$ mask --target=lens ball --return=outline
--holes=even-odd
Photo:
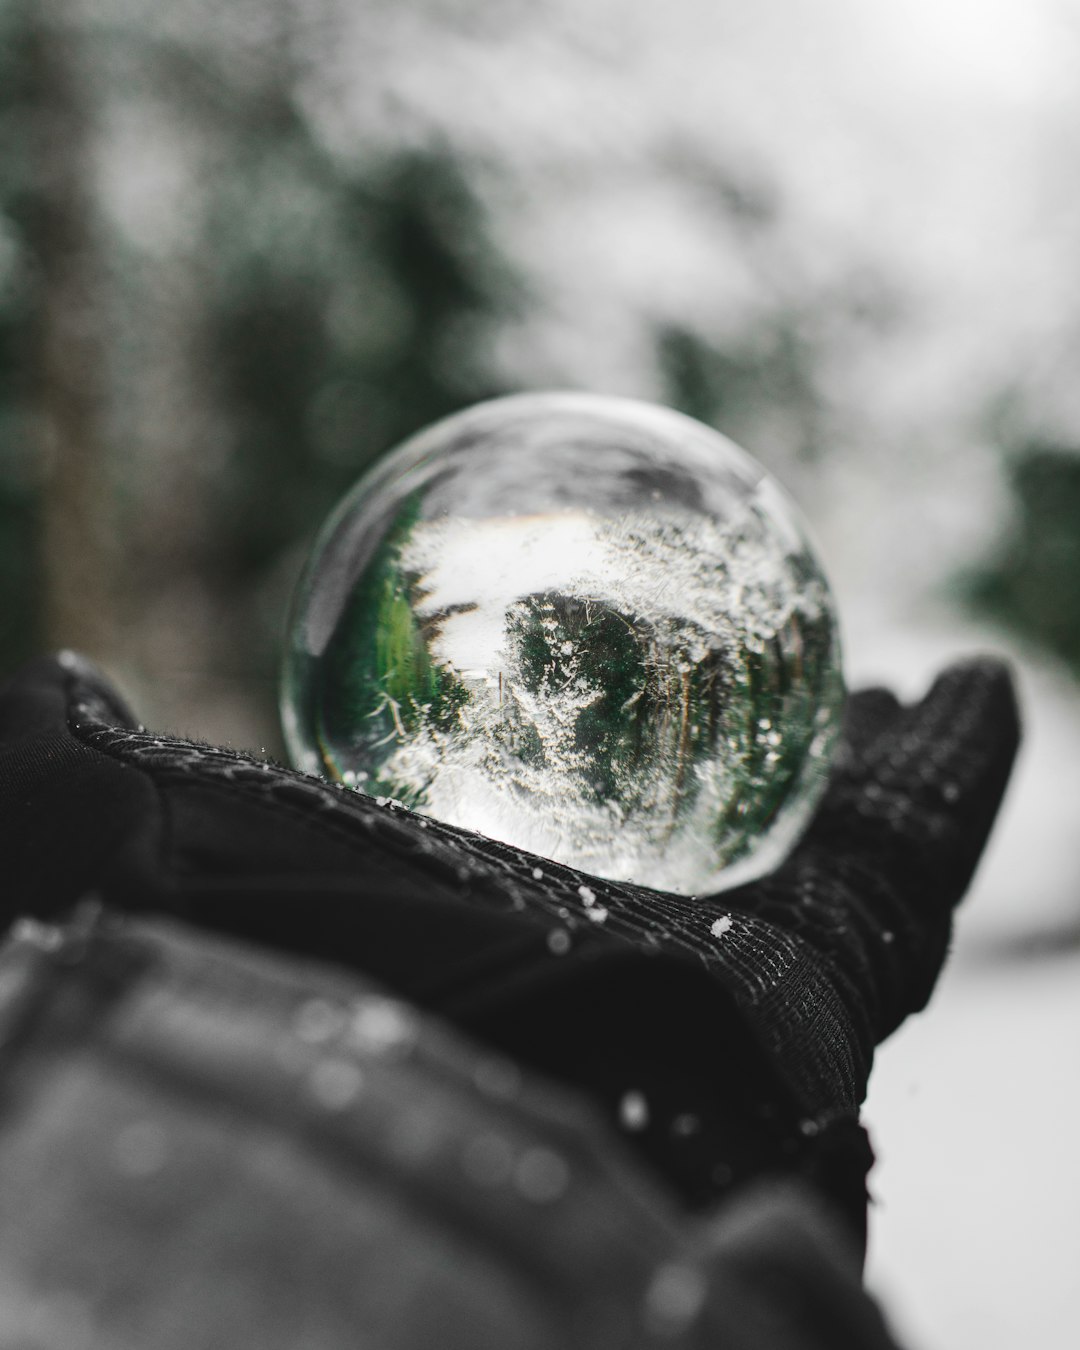
[[[596,875],[684,894],[726,887],[775,867],[805,826],[824,786],[844,698],[831,593],[792,504],[759,465],[723,436],[683,415],[643,403],[577,394],[536,394],[494,400],[448,418],[407,441],[362,477],[325,524],[297,591],[285,660],[282,707],[287,747],[296,767]]]

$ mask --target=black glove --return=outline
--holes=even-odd
[[[143,732],[99,674],[75,656],[27,666],[0,690],[0,850],[6,878],[8,916],[55,917],[90,892],[117,909],[166,912],[201,926],[360,970],[477,1037],[586,1092],[601,1104],[688,1205],[704,1205],[749,1178],[784,1170],[802,1172],[862,1226],[869,1152],[856,1123],[875,1044],[928,998],[947,949],[952,910],[968,884],[1002,796],[1019,735],[1009,675],[987,660],[950,668],[920,704],[903,708],[887,691],[866,691],[849,699],[843,747],[824,803],[797,850],[770,878],[718,896],[689,899],[597,880],[537,857],[241,754]]]

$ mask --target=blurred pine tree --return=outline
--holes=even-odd
[[[1080,449],[1033,441],[1023,444],[1011,458],[1008,469],[1014,509],[1013,527],[1004,537],[995,557],[962,583],[967,597],[977,608],[1060,658],[1080,678]]]
[[[498,254],[465,167],[446,146],[334,154],[315,136],[299,97],[291,43],[301,16],[271,0],[247,6],[236,22],[210,24],[199,0],[162,12],[144,0],[104,16],[82,0],[0,1],[0,663],[5,668],[38,645],[77,645],[147,687],[148,715],[199,730],[199,711],[221,698],[252,709],[251,724],[273,728],[279,632],[302,550],[334,501],[374,457],[428,421],[501,389],[488,354],[490,329],[518,303],[512,270]]]
[[[23,8],[9,0],[0,0],[0,669],[5,670],[32,652],[38,640],[40,616],[39,557],[36,543],[39,494],[38,466],[32,446],[31,385],[33,371],[31,325],[37,282],[29,244],[30,161],[27,142],[29,88]]]

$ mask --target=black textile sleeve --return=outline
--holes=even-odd
[[[142,732],[101,677],[75,657],[21,671],[0,693],[0,853],[12,882],[7,912],[54,916],[91,889],[116,908],[161,910],[207,927],[371,973],[417,1004],[593,1095],[687,1203],[701,1205],[762,1172],[796,1169],[814,1178],[861,1225],[868,1149],[855,1121],[875,1041],[927,998],[946,948],[951,912],[983,847],[1016,747],[1017,723],[1008,675],[993,662],[948,671],[921,704],[907,710],[879,690],[850,699],[844,752],[818,818],[792,858],[768,880],[725,895],[692,900],[602,881],[322,782],[232,752]]]
[[[798,1185],[751,1185],[705,1223],[681,1213],[607,1131],[586,1099],[551,1085],[358,975],[213,936],[160,917],[121,917],[87,904],[61,927],[22,920],[0,950],[0,1342],[3,1346],[215,1350],[225,1346],[480,1350],[896,1350],[880,1315],[860,1287],[845,1235]]]

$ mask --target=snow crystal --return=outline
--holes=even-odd
[[[635,1090],[631,1090],[624,1094],[619,1103],[619,1122],[624,1129],[631,1131],[640,1131],[648,1125],[649,1119],[649,1110],[647,1100],[642,1092]]]

